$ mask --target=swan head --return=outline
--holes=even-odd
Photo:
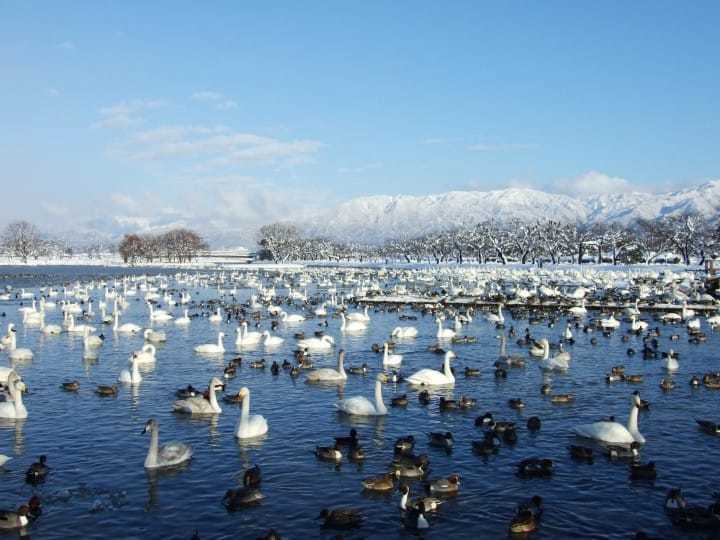
[[[640,396],[638,391],[634,391],[631,397],[631,402],[635,407],[640,408],[641,402]]]
[[[221,339],[225,337],[225,334],[222,332],[221,331],[218,335],[219,338]]]
[[[145,434],[149,432],[153,432],[157,430],[158,426],[158,424],[156,420],[155,419],[151,419],[147,421],[141,434]]]
[[[209,387],[211,389],[214,391],[220,390],[224,390],[225,388],[225,384],[221,380],[216,377],[213,377],[210,382]]]
[[[242,387],[238,393],[237,395],[242,399],[246,398],[250,393],[249,389],[246,387]]]
[[[458,356],[452,351],[447,351],[445,354],[445,358],[446,360],[450,360],[455,358]]]

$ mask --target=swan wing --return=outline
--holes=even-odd
[[[322,368],[308,373],[307,377],[308,381],[321,381],[340,380],[344,380],[344,379],[337,370],[330,368]]]
[[[369,400],[363,396],[357,396],[342,400],[341,400],[336,403],[336,407],[347,414],[354,415],[360,415],[371,416],[376,415],[377,412],[374,404]]]
[[[158,462],[167,465],[176,464],[188,460],[192,455],[192,448],[186,444],[178,442],[170,442],[160,447],[158,454]]]
[[[615,444],[629,444],[634,443],[635,439],[625,426],[616,422],[597,422],[589,424],[581,425],[572,429],[576,435],[587,438]]]
[[[442,373],[436,370],[426,368],[419,371],[407,378],[408,383],[418,385],[443,385],[450,384],[451,381]]]

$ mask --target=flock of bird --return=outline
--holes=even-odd
[[[36,356],[18,343],[17,324],[49,337],[67,333],[83,340],[83,359],[98,359],[108,333],[123,339],[142,339],[144,344],[129,356],[127,367],[119,372],[116,379],[93,389],[100,396],[116,396],[122,386],[138,387],[143,382],[141,368],[163,361],[160,346],[172,338],[172,326],[217,325],[216,341],[195,344],[194,354],[224,359],[222,371],[211,377],[205,390],[188,385],[178,389],[171,410],[180,415],[207,416],[223,414],[223,403],[241,404],[234,434],[239,441],[264,438],[271,429],[264,415],[251,413],[251,391],[246,385],[234,394],[220,394],[243,363],[241,352],[261,348],[271,359],[287,340],[294,340],[294,359],[272,360],[271,373],[287,372],[311,385],[344,386],[349,376],[374,374],[374,394],[344,397],[333,404],[339,414],[351,417],[391,417],[393,408],[409,406],[408,392],[386,398],[382,393],[386,383],[405,384],[422,406],[432,402],[434,389],[452,389],[461,373],[467,378],[480,376],[481,366],[467,365],[462,373],[454,369],[455,348],[475,341],[470,329],[483,324],[496,332],[500,351],[491,369],[495,378],[507,378],[510,370],[533,364],[543,373],[571,371],[574,360],[571,352],[577,333],[613,335],[617,331],[625,342],[642,343],[642,348],[627,347],[627,356],[662,357],[667,376],[659,383],[664,392],[673,390],[680,359],[672,349],[662,350],[660,338],[703,343],[720,321],[716,300],[704,290],[704,281],[691,273],[564,272],[516,270],[474,271],[383,269],[357,271],[323,268],[288,273],[247,271],[127,277],[110,282],[97,281],[19,291],[6,288],[0,299],[5,304],[6,332],[0,340],[8,365],[0,368],[0,420],[32,419],[32,395],[26,400],[22,368]],[[448,499],[460,496],[462,480],[460,473],[430,479],[428,454],[416,454],[417,434],[408,434],[396,440],[387,473],[362,480],[363,490],[385,493],[398,491],[402,526],[415,531],[431,527],[432,517]],[[631,479],[654,478],[655,463],[641,461],[641,450],[646,441],[639,428],[639,412],[649,406],[636,391],[629,394],[630,410],[625,425],[610,417],[572,427],[571,432],[580,442],[567,446],[572,459],[590,461],[599,450],[616,460],[627,460]],[[338,348],[331,332],[362,337],[373,323],[369,305],[398,317],[398,324],[381,343],[366,344],[378,357],[379,370],[366,365],[346,366],[346,352]],[[720,530],[720,498],[708,506],[690,506],[676,487],[667,494],[665,511],[674,526],[690,530]],[[193,448],[184,442],[160,442],[160,422],[151,417],[142,430],[151,438],[143,467],[149,470],[177,469],[193,459]],[[480,437],[472,442],[473,453],[486,457],[517,441],[517,425],[486,413],[474,419]],[[424,316],[434,317],[432,351],[443,357],[441,369],[422,368],[404,374],[408,361],[396,350],[424,334],[413,322]],[[227,491],[221,502],[232,512],[262,502],[260,466],[247,469],[241,486]],[[329,445],[314,448],[316,459],[332,462],[366,460],[360,436],[354,428],[348,436],[340,435]],[[544,511],[542,496],[535,495],[518,503],[507,525],[511,534],[528,534],[539,528]],[[41,515],[41,497],[36,496],[16,509],[0,511],[0,529],[23,529]],[[361,527],[364,517],[360,508],[323,508],[319,515],[324,527],[343,529]],[[519,461],[516,472],[522,478],[549,477],[554,474],[554,460],[540,457]],[[641,383],[643,375],[627,373],[622,364],[601,375],[606,383]],[[463,395],[457,400],[442,396],[437,403],[441,411],[476,409],[477,399]],[[533,337],[528,326],[539,322],[561,326],[557,341]],[[455,440],[451,432],[426,433],[427,445],[452,452]],[[689,379],[693,387],[720,388],[720,372],[708,372]],[[44,482],[49,470],[44,455],[26,474],[27,483]],[[122,321],[133,300],[144,303],[146,311],[139,324]],[[538,389],[555,404],[572,403],[574,395],[557,393],[545,382]],[[711,419],[697,419],[697,428],[711,435],[720,435],[720,426]],[[81,384],[75,379],[60,382],[62,391],[77,392]],[[192,291],[217,291],[213,299],[193,300]],[[529,431],[540,431],[543,420],[533,415],[526,423]],[[314,365],[329,353],[337,357],[336,367]],[[511,397],[507,406],[518,411],[526,407],[521,397]],[[606,313],[593,313],[587,302],[600,302]],[[507,344],[513,339],[520,353],[507,354]],[[706,308],[707,317],[693,311],[690,303]],[[250,363],[250,367],[265,368],[265,358]],[[424,493],[413,499],[412,490],[417,484]],[[0,454],[0,467],[6,466],[11,458]],[[250,293],[246,301],[239,300],[243,291]],[[281,537],[271,529],[267,538]],[[227,353],[233,357],[223,366]],[[528,328],[516,330],[525,321]]]

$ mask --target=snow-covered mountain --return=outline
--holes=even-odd
[[[515,188],[485,192],[475,191],[458,191],[426,196],[375,196],[355,198],[314,216],[299,224],[308,234],[337,239],[377,242],[390,238],[414,236],[463,224],[472,224],[489,219],[504,221],[515,218],[529,221],[550,218],[563,221],[628,223],[639,218],[651,219],[663,216],[676,215],[691,211],[701,213],[714,222],[720,213],[720,179],[696,187],[669,193],[618,193],[579,198],[536,190]]]

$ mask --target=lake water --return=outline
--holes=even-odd
[[[478,316],[462,333],[478,337],[475,344],[454,346],[457,386],[444,395],[477,397],[478,409],[467,412],[439,412],[437,402],[420,407],[415,392],[403,385],[383,385],[385,399],[407,392],[411,398],[407,409],[390,408],[387,418],[354,422],[334,411],[338,396],[372,395],[381,356],[370,351],[371,343],[382,343],[396,325],[415,325],[421,333],[417,339],[398,342],[396,353],[404,354],[402,373],[408,375],[423,367],[439,368],[443,358],[426,350],[436,341],[434,317],[409,311],[419,319],[400,323],[397,313],[372,311],[367,333],[343,337],[339,319],[330,317],[327,331],[347,353],[346,365],[370,364],[370,376],[350,376],[343,390],[313,387],[283,371],[273,377],[268,364],[293,358],[294,332],[317,330],[318,318],[294,325],[281,323],[276,333],[287,341],[271,354],[261,347],[237,352],[233,343],[237,322],[215,324],[198,317],[187,327],[153,324],[167,332],[169,342],[158,347],[156,367],[144,371],[140,387],[122,387],[117,398],[101,398],[93,393],[96,384],[113,384],[131,353],[143,345],[142,337],[116,336],[96,318],[93,322],[107,337],[96,362],[83,362],[82,338],[70,335],[45,336],[36,328],[23,327],[15,300],[0,303],[2,334],[7,323],[16,322],[18,346],[32,348],[34,360],[16,365],[31,392],[24,398],[30,415],[27,420],[0,424],[0,452],[13,458],[0,474],[2,508],[15,508],[36,492],[43,502],[43,515],[27,529],[32,538],[190,538],[197,528],[201,538],[256,538],[275,528],[285,538],[334,538],[339,532],[322,528],[321,509],[342,506],[361,508],[366,519],[360,528],[342,532],[345,538],[391,538],[417,535],[402,526],[398,491],[384,497],[362,493],[361,479],[387,472],[396,438],[413,433],[417,441],[416,452],[430,455],[430,479],[461,473],[461,494],[443,506],[422,536],[429,538],[505,538],[516,505],[536,493],[546,500],[540,528],[531,538],[631,538],[638,529],[661,538],[706,538],[674,529],[662,509],[668,488],[679,485],[690,502],[706,505],[717,488],[720,440],[701,433],[694,418],[719,419],[720,391],[689,387],[691,375],[720,370],[718,337],[706,328],[710,339],[702,345],[689,344],[683,327],[661,326],[660,350],[678,350],[680,366],[674,391],[661,392],[662,361],[626,356],[627,347],[642,348],[640,337],[621,342],[627,322],[610,337],[576,331],[570,371],[548,377],[555,393],[574,393],[574,404],[554,405],[538,391],[545,378],[532,358],[523,369],[510,369],[506,380],[494,379],[492,365],[498,355],[498,330]],[[649,411],[640,412],[640,430],[647,439],[641,460],[656,462],[659,477],[653,482],[630,481],[627,463],[609,461],[599,454],[592,465],[571,460],[566,446],[578,442],[569,428],[612,414],[625,424],[633,390],[652,403]],[[244,361],[235,378],[228,380],[228,393],[247,385],[252,393],[252,413],[266,416],[270,433],[261,440],[243,445],[233,437],[240,406],[222,403],[223,413],[212,419],[187,418],[172,412],[175,390],[190,383],[203,388],[212,376],[222,376],[223,364],[240,353]],[[0,284],[32,289],[90,278],[128,274],[128,269],[66,268],[18,269],[0,267]],[[167,474],[148,475],[143,466],[150,438],[140,433],[149,417],[160,423],[160,442],[181,441],[191,445],[195,456],[185,469]],[[473,419],[489,410],[499,419],[518,422],[518,443],[502,446],[498,454],[484,460],[471,452],[471,441],[483,438]],[[256,463],[263,469],[262,505],[229,514],[220,502],[226,489],[238,487],[243,471]],[[312,453],[316,445],[331,445],[334,436],[345,435],[354,425],[368,457],[361,467],[344,459],[340,467],[318,461]],[[554,459],[557,471],[551,479],[521,479],[515,474],[518,461],[534,456]],[[24,470],[43,453],[51,468],[46,482],[34,488],[24,482]],[[616,364],[625,364],[627,372],[645,374],[644,384],[605,384],[604,375]],[[218,330],[227,333],[225,358],[207,358],[193,353],[193,346],[216,341]],[[427,446],[426,432],[451,430],[457,443],[451,454]],[[121,321],[148,325],[146,304],[133,296]],[[540,324],[530,326],[533,337],[557,341],[565,325],[563,316],[553,328]],[[75,394],[58,389],[62,380],[80,380],[81,390]],[[524,424],[533,414],[542,418],[542,430],[530,434]],[[194,300],[218,298],[215,287],[192,291]],[[508,407],[507,401],[521,396],[527,405],[521,413]],[[317,366],[335,366],[336,356],[313,356]],[[466,366],[481,368],[480,378],[466,378],[461,374]],[[61,322],[60,306],[47,313],[46,323]],[[248,363],[266,357],[269,369],[251,369]],[[508,353],[528,354],[510,339]],[[512,321],[520,336],[528,321]],[[237,298],[245,302],[252,290],[240,289]],[[0,538],[17,538],[18,532],[0,534]],[[271,326],[265,312],[260,329]],[[7,356],[0,352],[0,365],[7,365]],[[678,342],[668,340],[672,332],[680,335]],[[415,483],[413,496],[423,491]]]

